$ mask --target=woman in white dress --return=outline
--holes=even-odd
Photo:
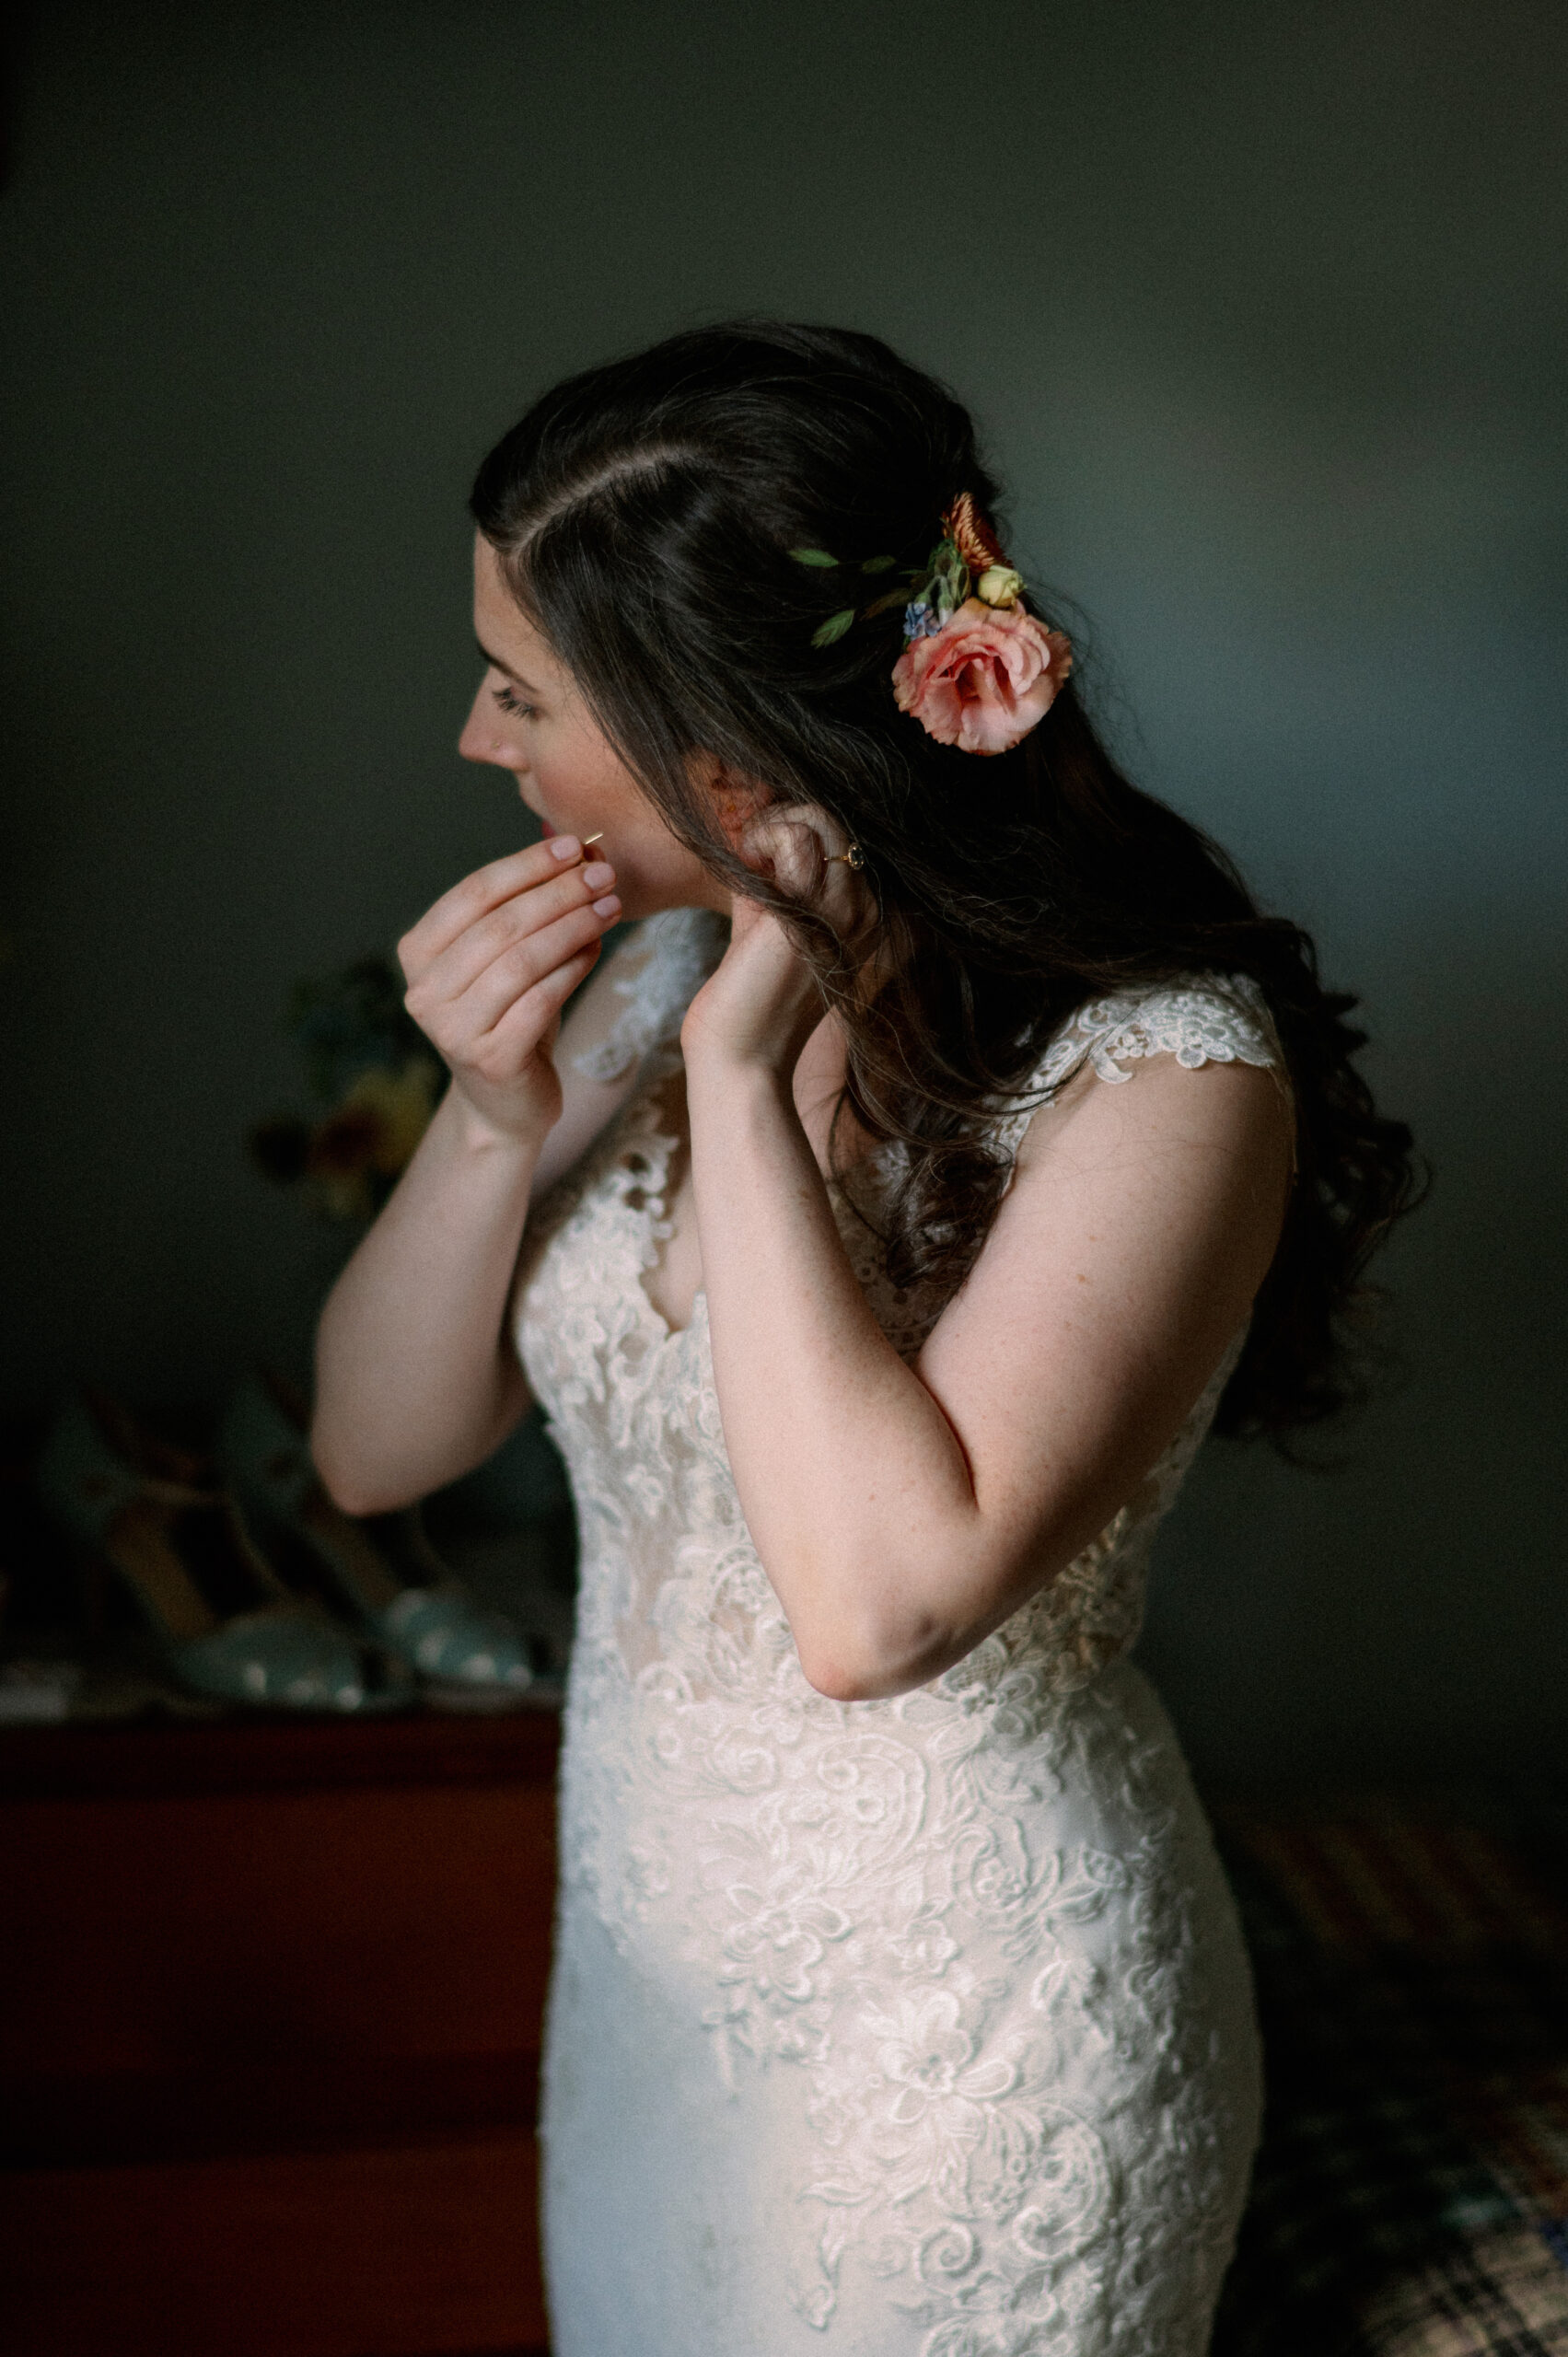
[[[1199,2357],[1231,2246],[1256,2133],[1260,2078],[1247,1968],[1234,1914],[1167,1720],[1129,1661],[1153,1533],[1209,1425],[1283,1433],[1344,1396],[1337,1324],[1373,1243],[1411,1194],[1407,1133],[1377,1117],[1350,1060],[1358,1041],[1295,927],[1260,914],[1218,852],[1111,767],[1070,683],[1071,659],[996,539],[996,491],[953,397],[869,337],[750,323],[692,333],[555,389],[491,455],[476,485],[475,618],[485,670],[461,749],[513,772],[546,840],[457,884],[401,945],[412,1007],[454,1076],[421,1150],[323,1315],[315,1448],[328,1485],[351,1512],[402,1504],[476,1463],[540,1399],[574,1481],[583,1562],[562,1772],[562,1887],[544,2096],[546,2257],[557,2357]],[[603,935],[640,919],[590,981]]]

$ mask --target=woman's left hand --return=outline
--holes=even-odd
[[[685,1060],[762,1065],[787,1079],[826,1012],[819,985],[782,923],[762,904],[738,895],[733,904],[731,942],[717,970],[691,1002],[680,1035]],[[761,814],[744,826],[738,847],[749,866],[826,920],[856,963],[867,953],[876,915],[875,900],[862,876],[842,856],[848,847],[839,829],[816,806],[803,805]]]

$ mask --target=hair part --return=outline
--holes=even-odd
[[[864,616],[830,646],[813,647],[812,632],[844,601],[843,573],[801,566],[789,552],[820,547],[848,568],[878,557],[918,567],[961,492],[994,521],[1000,488],[981,461],[970,415],[947,389],[868,335],[809,326],[746,321],[691,331],[564,381],[540,399],[481,466],[470,505],[515,598],[575,679],[602,730],[677,837],[731,889],[765,902],[792,928],[846,1035],[845,1102],[870,1137],[907,1149],[883,1239],[893,1283],[957,1285],[980,1250],[1007,1181],[989,1125],[1024,1096],[1051,1036],[1087,997],[1215,971],[1250,974],[1271,1005],[1296,1099],[1297,1171],[1282,1237],[1215,1426],[1284,1440],[1364,1392],[1371,1255],[1424,1190],[1407,1126],[1381,1116],[1353,1061],[1366,1035],[1347,1020],[1358,1002],[1321,986],[1313,942],[1298,926],[1260,911],[1226,855],[1198,829],[1120,773],[1069,680],[1042,722],[1011,752],[983,760],[938,744],[896,709],[889,681],[903,644],[900,612]],[[739,860],[694,772],[702,752],[780,803],[819,805],[864,852],[887,950],[887,981],[863,995],[830,927]]]

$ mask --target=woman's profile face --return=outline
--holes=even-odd
[[[626,919],[640,918],[668,908],[701,905],[728,911],[729,897],[689,851],[677,841],[604,737],[574,679],[510,596],[494,547],[478,533],[474,552],[474,627],[487,668],[458,745],[462,757],[513,772],[521,799],[550,832],[603,836],[591,854],[612,862]]]

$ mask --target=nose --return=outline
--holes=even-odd
[[[470,761],[493,764],[517,770],[526,765],[519,749],[508,741],[497,724],[496,716],[482,684],[475,698],[457,744],[459,756]]]

